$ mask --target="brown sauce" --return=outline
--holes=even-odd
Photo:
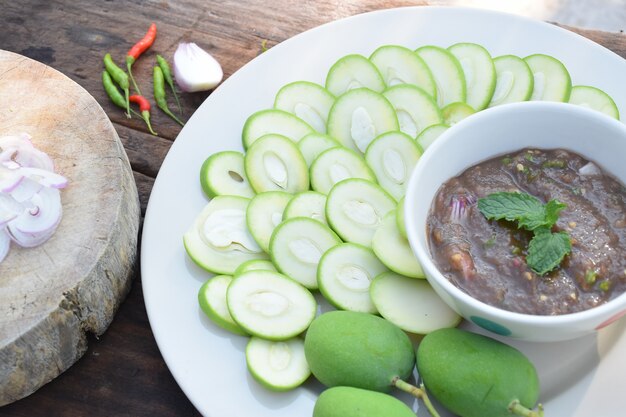
[[[452,283],[473,297],[493,306],[520,313],[543,315],[559,315],[585,310],[604,303],[626,291],[626,187],[579,155],[562,149],[552,150],[525,149],[518,152],[498,157],[478,164],[445,183],[439,190],[433,202],[427,224],[430,250],[439,269]],[[475,204],[479,198],[501,191],[517,191],[531,194],[545,203],[554,198],[568,206],[561,212],[553,231],[566,231],[571,237],[572,251],[556,269],[543,276],[536,275],[526,264],[525,255],[532,233],[517,229],[516,224],[505,221],[487,221]]]

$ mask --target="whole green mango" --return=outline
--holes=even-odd
[[[531,410],[539,400],[539,382],[536,370],[532,363],[518,350],[494,339],[455,328],[447,328],[432,332],[423,338],[417,350],[417,369],[427,390],[445,407],[461,417],[510,417],[514,414],[529,417],[538,417],[544,415],[541,409],[537,412]]]
[[[318,316],[311,324],[306,334],[304,346],[306,358],[312,373],[320,382],[328,387],[339,386],[348,386],[384,392],[391,391],[395,379],[405,379],[411,375],[415,364],[415,354],[410,339],[402,330],[384,319],[370,314],[345,311],[331,311]]]
[[[313,413],[313,417],[415,417],[415,413],[403,402],[388,394],[350,387],[334,387],[326,390],[319,396],[314,407]]]

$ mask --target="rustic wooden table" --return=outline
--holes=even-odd
[[[0,48],[25,55],[61,71],[86,89],[99,102],[114,124],[129,157],[137,185],[143,214],[156,176],[164,158],[181,128],[159,111],[153,111],[152,121],[160,136],[151,136],[139,118],[126,119],[121,110],[113,106],[106,96],[101,83],[102,57],[107,51],[121,63],[130,45],[142,37],[151,22],[156,22],[159,31],[155,45],[134,65],[134,73],[141,87],[151,92],[151,70],[157,52],[171,60],[179,41],[194,41],[212,53],[223,66],[225,78],[262,52],[264,40],[268,48],[298,33],[330,21],[367,11],[426,3],[397,0],[334,0],[300,1],[278,0],[271,2],[232,0],[105,0],[21,0],[0,5]],[[0,416],[134,416],[199,415],[172,378],[159,352],[151,331],[144,306],[140,275],[138,271],[131,290],[107,332],[99,337],[90,336],[88,353],[66,372],[30,396],[0,409]],[[590,38],[626,58],[626,36],[622,33],[608,33],[567,28]],[[185,118],[189,117],[209,93],[181,94]]]

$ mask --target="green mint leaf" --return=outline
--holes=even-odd
[[[561,211],[568,206],[562,203],[557,200],[551,200],[544,206],[545,212],[546,227],[552,227],[557,222],[559,215],[560,211]]]
[[[526,260],[528,266],[539,275],[543,275],[551,271],[559,265],[564,257],[571,252],[571,244],[569,235],[565,232],[551,233],[542,228],[540,233],[536,233],[529,244]]]
[[[494,220],[498,220],[505,219],[509,221],[518,221],[520,227],[527,227],[531,230],[541,225],[545,224],[545,212],[544,207],[540,200],[535,197],[528,194],[515,192],[498,192],[487,196],[478,200],[478,208],[487,219]]]

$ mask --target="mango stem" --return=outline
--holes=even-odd
[[[440,417],[440,416],[432,404],[426,392],[423,384],[420,384],[419,388],[404,381],[397,377],[392,380],[392,385],[401,390],[410,394],[423,401],[425,406],[433,417]]]
[[[538,405],[538,411],[531,410],[525,407],[517,400],[513,400],[508,407],[509,413],[524,417],[544,417],[543,407],[542,403]]]

